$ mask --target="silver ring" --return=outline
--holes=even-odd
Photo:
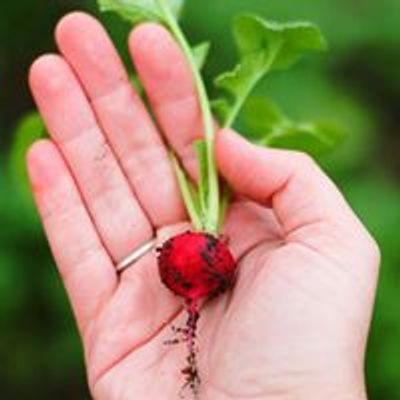
[[[156,239],[153,239],[143,245],[139,248],[134,251],[119,263],[117,264],[116,269],[118,273],[122,272],[133,265],[135,263],[147,253],[154,249],[156,245]]]

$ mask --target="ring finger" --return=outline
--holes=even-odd
[[[90,106],[80,85],[69,66],[63,58],[55,55],[41,56],[33,65],[30,74],[30,85],[35,99],[52,138],[60,149],[73,175],[96,227],[107,249],[116,263],[128,255],[132,250],[152,236],[152,227],[145,214],[132,192],[98,124]]]

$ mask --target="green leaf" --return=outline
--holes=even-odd
[[[256,96],[251,96],[246,102],[244,106],[244,113],[246,122],[250,125],[251,131],[260,134],[264,137],[268,133],[272,132],[277,125],[282,125],[286,123],[288,119],[275,103],[266,97]]]
[[[193,48],[192,50],[194,59],[197,66],[199,70],[202,70],[207,60],[208,55],[210,50],[210,42],[203,42],[198,45],[194,47]]]
[[[153,21],[164,22],[165,16],[159,4],[159,0],[97,0],[99,7],[101,11],[110,11],[115,12],[125,19],[135,24],[144,21]],[[185,0],[160,0],[165,2],[170,8],[175,16],[179,16]]]
[[[241,15],[234,20],[234,33],[240,57],[240,62],[233,71],[226,72],[216,78],[215,83],[216,87],[226,92],[229,96],[224,106],[217,109],[222,117],[222,125],[226,127],[232,125],[247,98],[257,83],[268,73],[275,70],[289,68],[306,52],[326,49],[326,43],[318,27],[312,23],[304,22],[279,23],[265,20],[255,15]],[[218,104],[222,105],[221,100]]]
[[[173,13],[176,17],[179,17],[182,11],[183,7],[185,3],[185,0],[167,0],[167,3],[169,3]]]
[[[315,157],[321,156],[334,148],[341,143],[346,136],[346,131],[336,123],[323,121],[317,122],[299,122],[293,121],[288,117],[269,99],[261,97],[252,97],[246,103],[244,110],[245,121],[250,133],[250,138],[255,142],[264,146],[296,150],[306,152]]]
[[[220,97],[211,101],[211,105],[213,113],[217,119],[217,120],[221,122],[221,125],[223,125],[222,122],[226,120],[231,108],[231,105],[228,99]]]
[[[109,11],[116,12],[125,19],[133,23],[136,23],[144,21],[162,21],[162,16],[160,10],[155,0],[98,0],[99,7],[101,11]]]
[[[303,123],[290,125],[281,130],[274,131],[274,133],[267,137],[264,143],[270,147],[281,148],[302,151],[307,153],[315,157],[318,157],[334,149],[337,145],[341,143],[344,137],[343,131],[335,125],[324,122],[316,122],[314,123]]]
[[[314,23],[300,21],[294,22],[282,23],[264,20],[260,17],[253,15],[241,15],[236,18],[234,27],[236,40],[241,57],[244,58],[257,54],[262,55],[263,65],[268,64],[271,71],[277,69],[286,69],[293,65],[305,52],[312,51],[319,51],[327,49],[327,44],[318,27]]]
[[[14,139],[9,160],[9,170],[15,185],[19,189],[23,196],[30,200],[31,198],[31,191],[26,166],[26,153],[30,146],[37,140],[45,135],[45,129],[44,124],[40,116],[37,112],[32,112],[25,116],[18,125],[13,135]]]

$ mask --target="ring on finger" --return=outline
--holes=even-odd
[[[156,247],[156,243],[157,243],[156,239],[152,239],[133,251],[126,257],[123,260],[117,264],[116,269],[119,274],[120,274],[124,271],[132,266],[140,259],[146,254],[151,251]]]

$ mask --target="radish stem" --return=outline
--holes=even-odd
[[[214,153],[214,146],[215,134],[214,123],[211,110],[210,103],[204,83],[192,53],[192,50],[185,37],[180,27],[165,0],[157,0],[160,7],[163,12],[166,22],[182,49],[192,71],[199,99],[202,116],[205,139],[207,151],[207,176],[204,177],[207,183],[207,206],[201,217],[202,221],[202,230],[211,234],[217,234],[218,232],[220,211],[219,186],[218,176]]]

